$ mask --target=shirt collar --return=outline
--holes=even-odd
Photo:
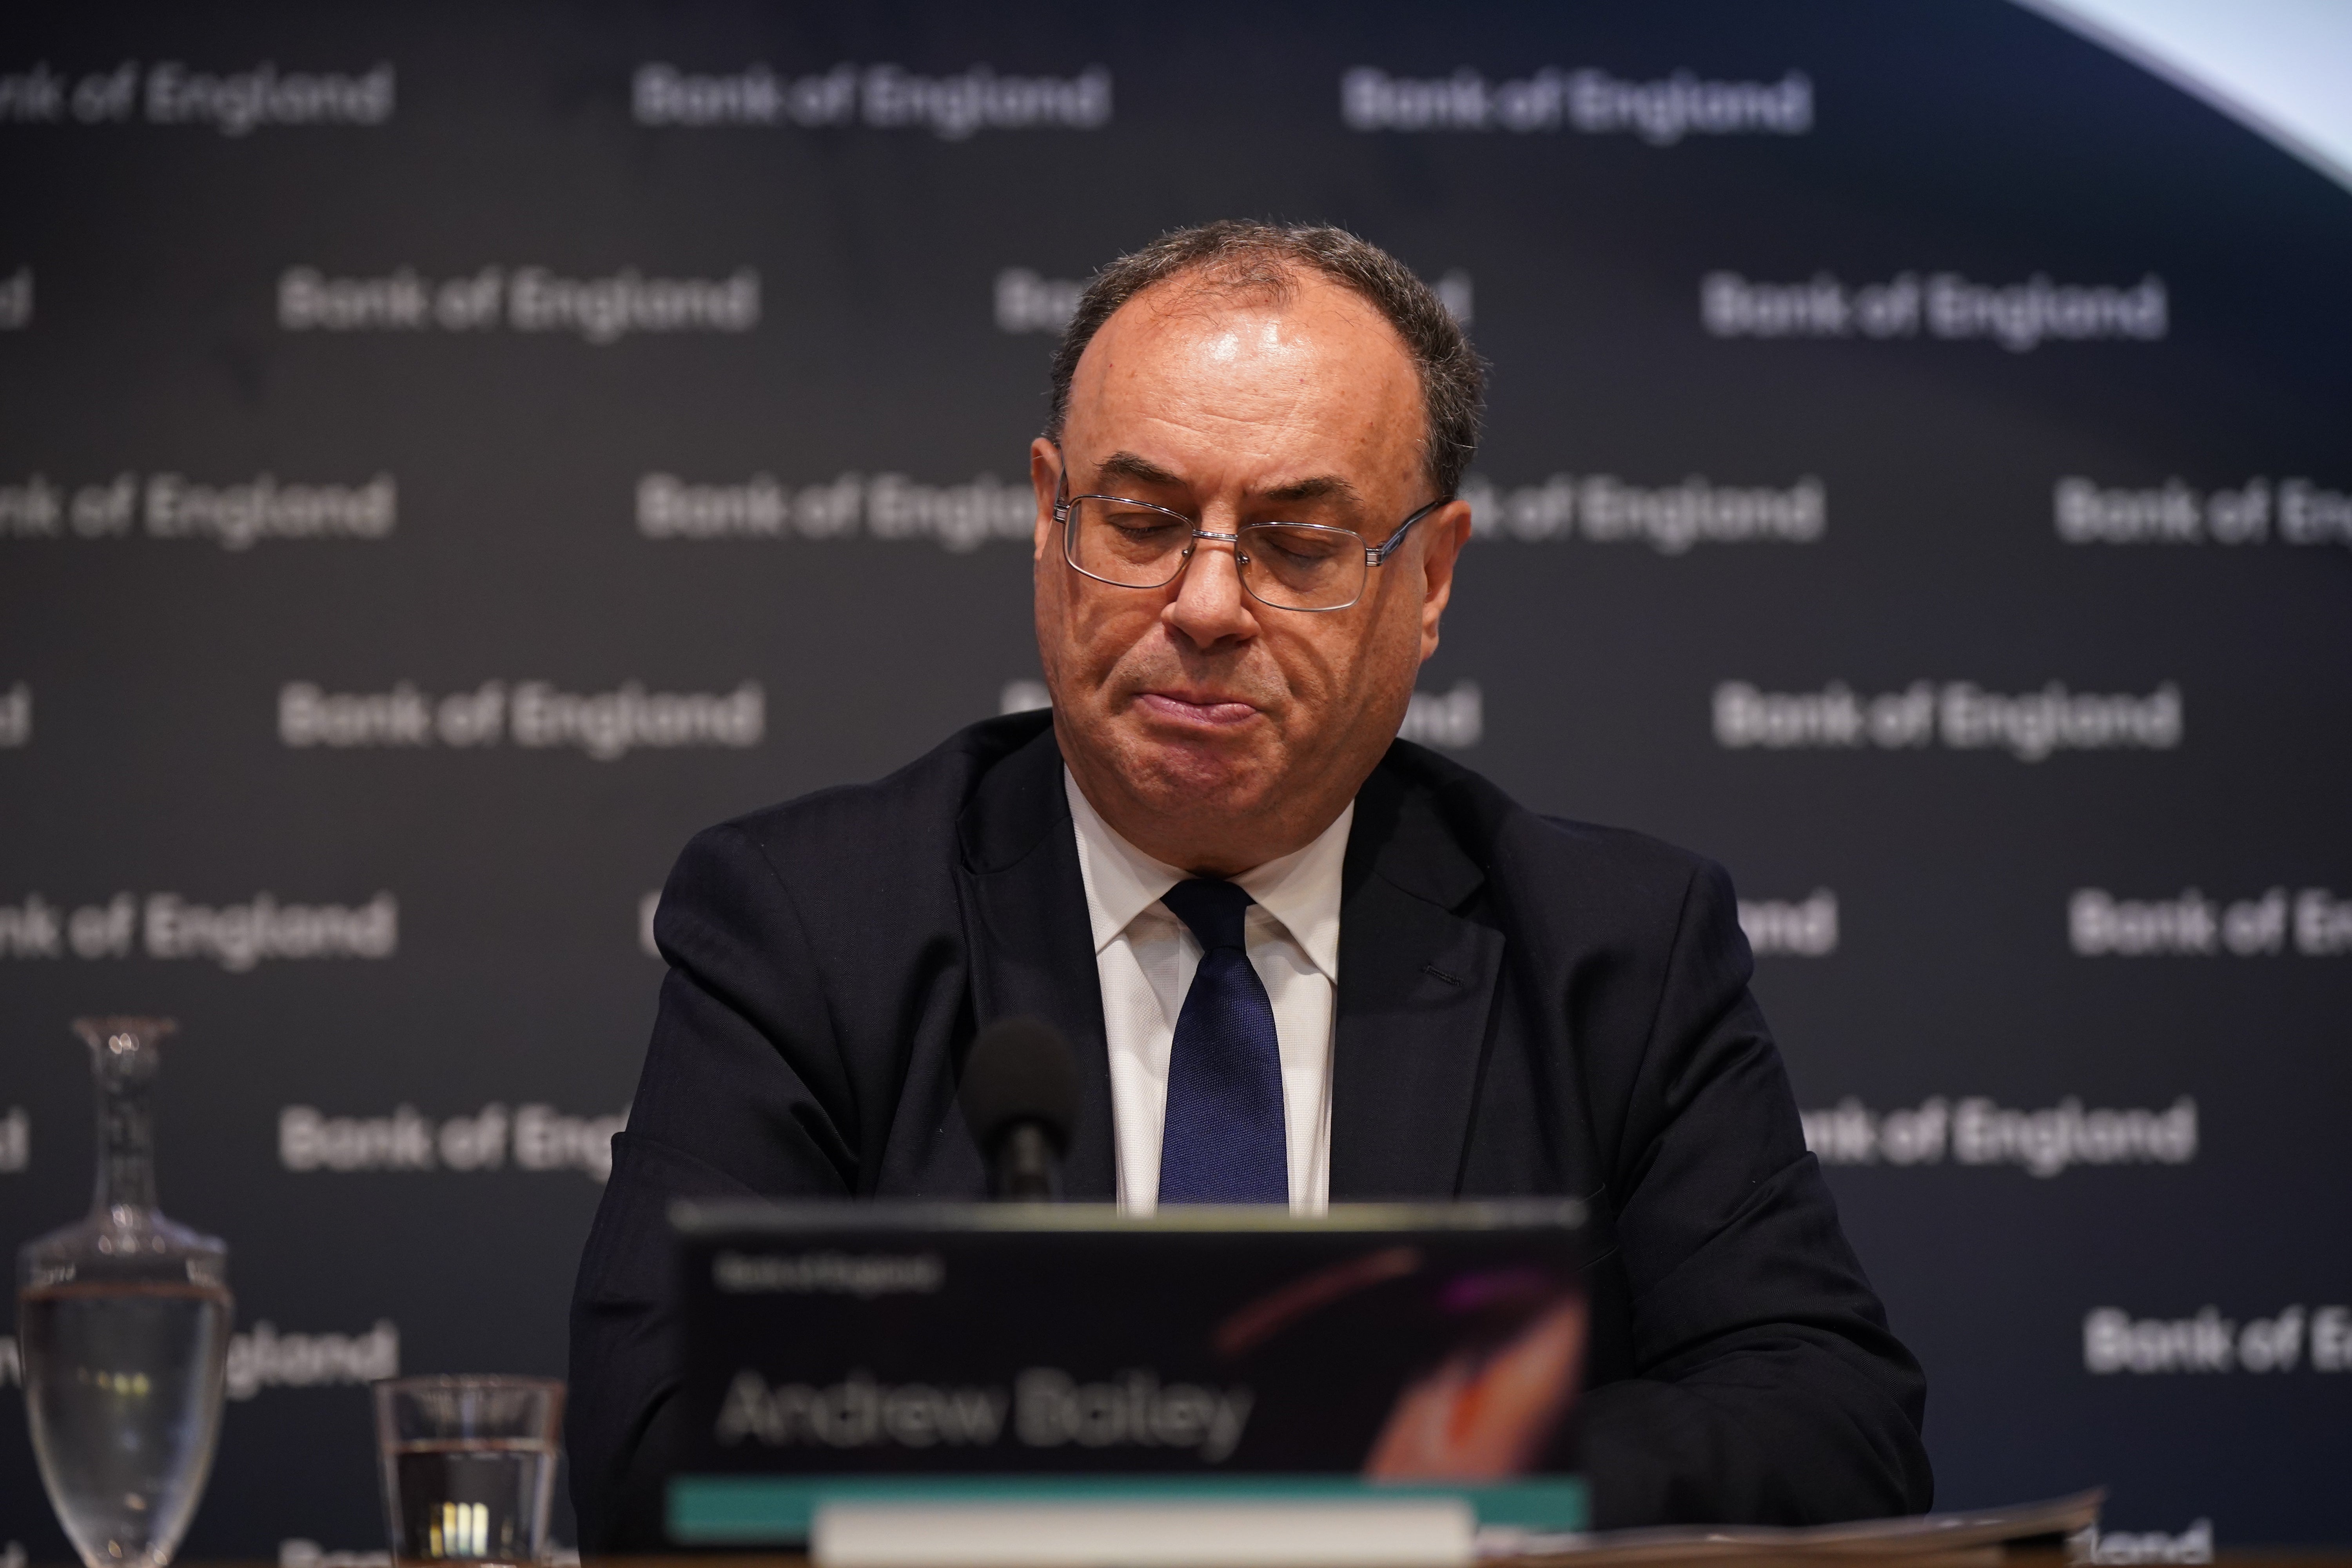
[[[1326,978],[1337,984],[1342,870],[1354,807],[1352,800],[1323,832],[1307,846],[1232,879],[1277,921]],[[1074,824],[1095,949],[1097,955],[1187,873],[1144,854],[1116,831],[1091,805],[1066,765],[1063,779]]]

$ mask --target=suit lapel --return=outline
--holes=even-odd
[[[1457,1193],[1505,944],[1500,931],[1455,914],[1484,883],[1483,872],[1457,846],[1424,794],[1405,788],[1388,767],[1376,769],[1359,795],[1343,879],[1339,973],[1334,1051],[1330,1196],[1334,1202],[1406,1197],[1451,1197]]]
[[[1081,1102],[1064,1173],[1066,1196],[1076,1201],[1110,1201],[1117,1192],[1112,1105],[1102,1004],[1081,873],[1063,784],[1060,755],[1050,729],[988,773],[959,824],[962,855],[958,878],[972,971],[977,1027],[1012,1016],[1031,1016],[1053,1025],[1071,1045],[1079,1072]]]

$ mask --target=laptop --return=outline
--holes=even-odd
[[[898,1531],[926,1519],[950,1536],[958,1561],[987,1561],[986,1527],[1021,1510],[1017,1557],[1037,1562],[1045,1525],[1089,1520],[1134,1533],[1137,1519],[1313,1520],[1311,1555],[1331,1562],[1349,1529],[1407,1561],[1466,1557],[1471,1531],[1581,1530],[1588,1511],[1574,1447],[1589,1317],[1580,1266],[1581,1205],[1565,1201],[1339,1206],[1313,1218],[1263,1208],[1186,1206],[1145,1218],[1080,1205],[679,1205],[672,1213],[682,1277],[683,1433],[667,1490],[667,1534],[678,1548],[804,1547],[835,1562],[857,1561],[858,1531]],[[1076,1559],[1141,1561],[1097,1544]],[[920,1560],[902,1541],[874,1561]],[[1278,1561],[1262,1531],[1246,1552]]]

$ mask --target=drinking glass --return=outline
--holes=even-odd
[[[373,1385],[391,1548],[395,1563],[535,1564],[545,1561],[564,1387],[559,1381],[509,1376],[421,1376],[388,1380]]]
[[[200,1501],[215,1447],[222,1415],[226,1347],[234,1311],[224,1243],[168,1220],[156,1207],[152,1102],[161,1039],[176,1026],[167,1018],[101,1017],[76,1020],[73,1026],[91,1049],[99,1110],[98,1168],[93,1208],[82,1221],[26,1244],[19,1254],[18,1334],[31,1438],[44,1486],[65,1532],[89,1568],[160,1568],[170,1561]]]

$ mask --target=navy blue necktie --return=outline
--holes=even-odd
[[[1244,914],[1253,900],[1237,886],[1222,880],[1196,879],[1179,882],[1163,896],[1163,904],[1189,927],[1204,950],[1176,1025],[1170,1063],[1159,1190],[1160,1203],[1288,1203],[1286,1126],[1278,1042],[1270,1001],[1248,959],[1244,936]]]

